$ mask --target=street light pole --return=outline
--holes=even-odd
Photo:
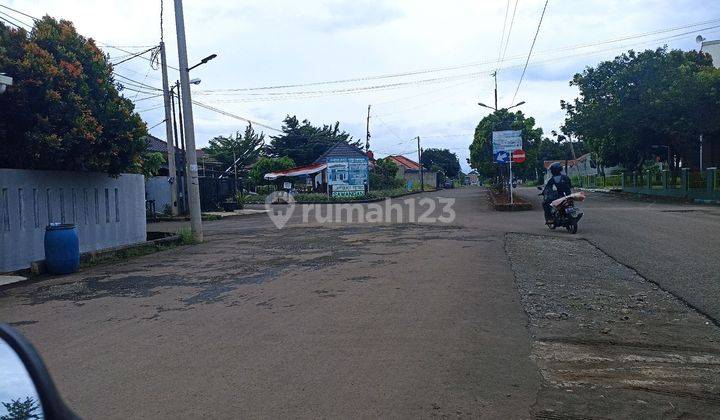
[[[183,122],[186,139],[186,155],[188,163],[189,173],[189,185],[188,198],[190,210],[191,226],[191,231],[196,241],[203,241],[203,233],[201,215],[199,189],[198,170],[194,132],[194,127],[192,105],[190,89],[189,72],[182,0],[174,0],[177,41],[178,47],[178,57],[180,69],[180,85],[185,116]]]
[[[168,152],[168,172],[171,195],[171,212],[172,216],[178,216],[178,211],[177,194],[176,183],[178,179],[177,175],[175,159],[175,144],[172,127],[171,114],[170,92],[168,79],[166,54],[164,42],[160,41],[160,54],[162,69],[162,79],[164,103],[167,148]]]

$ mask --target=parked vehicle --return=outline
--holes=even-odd
[[[578,229],[578,223],[583,215],[583,211],[575,205],[575,201],[583,201],[586,197],[585,192],[578,192],[555,199],[550,204],[552,211],[552,220],[547,225],[550,229],[554,229],[558,227],[565,227],[571,234],[575,234]],[[540,186],[536,187],[541,191],[540,195],[544,196],[549,193]]]

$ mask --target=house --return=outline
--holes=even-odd
[[[466,181],[469,185],[478,186],[480,185],[479,174],[477,171],[473,170],[467,174]]]
[[[421,175],[421,165],[414,161],[401,155],[390,155],[385,158],[395,163],[399,167],[395,178],[403,179],[407,188],[412,189],[419,186],[422,178],[423,183],[427,189],[435,189],[439,187],[438,182],[438,172],[425,170],[424,168]]]
[[[368,190],[368,180],[369,156],[359,148],[344,142],[338,142],[332,146],[311,164],[286,170],[269,173],[263,177],[267,180],[272,180],[283,183],[284,188],[287,178],[302,177],[308,190],[325,193],[333,197],[341,197],[364,196]]]
[[[571,177],[574,176],[579,176],[583,177],[589,175],[596,175],[600,173],[598,166],[592,158],[590,153],[587,153],[575,159],[563,160],[547,160],[542,163],[545,170],[544,178],[546,182],[551,176],[549,168],[553,163],[560,163],[563,167],[566,174]],[[603,169],[605,173],[609,173],[620,168],[619,166],[604,167]]]
[[[407,170],[420,170],[420,164],[416,162],[401,155],[391,155],[384,158],[391,161],[395,163],[399,168],[401,167]]]

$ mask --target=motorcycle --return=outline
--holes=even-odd
[[[567,231],[573,234],[577,233],[579,220],[583,217],[583,212],[580,208],[575,206],[575,201],[583,201],[586,197],[585,192],[578,192],[558,198],[549,203],[552,209],[552,222],[547,224],[551,230],[560,227],[565,227]],[[545,196],[548,192],[539,186],[537,188],[542,191],[539,195]]]

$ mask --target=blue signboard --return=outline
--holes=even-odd
[[[328,184],[332,186],[332,195],[335,197],[340,197],[363,196],[368,182],[368,157],[327,157],[327,164]]]
[[[510,160],[510,152],[502,151],[500,151],[493,154],[496,163],[508,163]]]

